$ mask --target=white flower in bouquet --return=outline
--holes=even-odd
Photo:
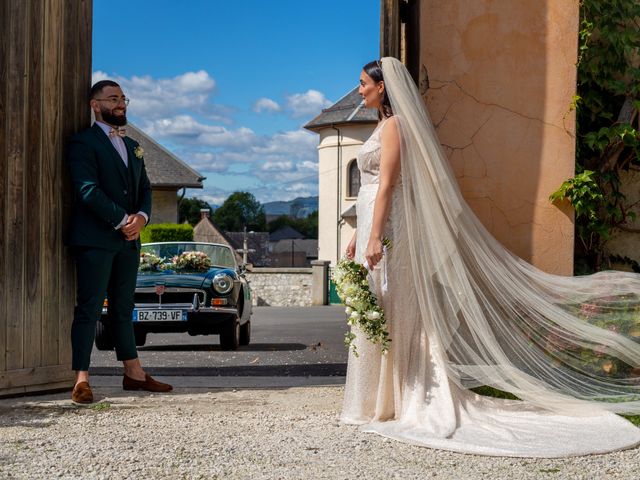
[[[376,320],[380,319],[381,315],[380,312],[373,310],[372,311],[368,311],[366,314],[366,318],[369,320]]]
[[[368,271],[363,265],[343,257],[332,271],[332,277],[336,285],[336,290],[341,299],[346,306],[347,323],[352,326],[357,325],[370,341],[380,345],[383,353],[388,351],[390,341],[383,310],[378,306],[375,294],[371,291],[368,280]],[[353,351],[354,355],[359,356],[353,341],[356,337],[352,330],[345,335],[345,344]]]

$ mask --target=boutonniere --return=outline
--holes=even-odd
[[[142,147],[138,145],[134,150],[134,152],[135,156],[139,159],[142,159],[144,154],[144,151]]]

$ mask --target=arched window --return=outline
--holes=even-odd
[[[357,159],[353,159],[349,164],[348,169],[348,197],[356,197],[359,191],[361,183],[360,174],[357,163]]]

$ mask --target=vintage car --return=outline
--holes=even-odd
[[[143,346],[148,332],[186,332],[191,335],[219,334],[221,348],[225,350],[236,350],[239,345],[249,345],[250,339],[252,305],[251,290],[245,277],[246,265],[238,266],[232,249],[227,245],[208,243],[184,242],[143,243],[134,300],[133,321],[136,345]],[[100,350],[112,350],[114,346],[109,330],[107,298],[103,307],[102,316],[96,327],[96,347]]]

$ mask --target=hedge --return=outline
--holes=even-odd
[[[142,230],[140,238],[142,243],[177,241],[193,241],[193,227],[188,224],[149,224]]]

